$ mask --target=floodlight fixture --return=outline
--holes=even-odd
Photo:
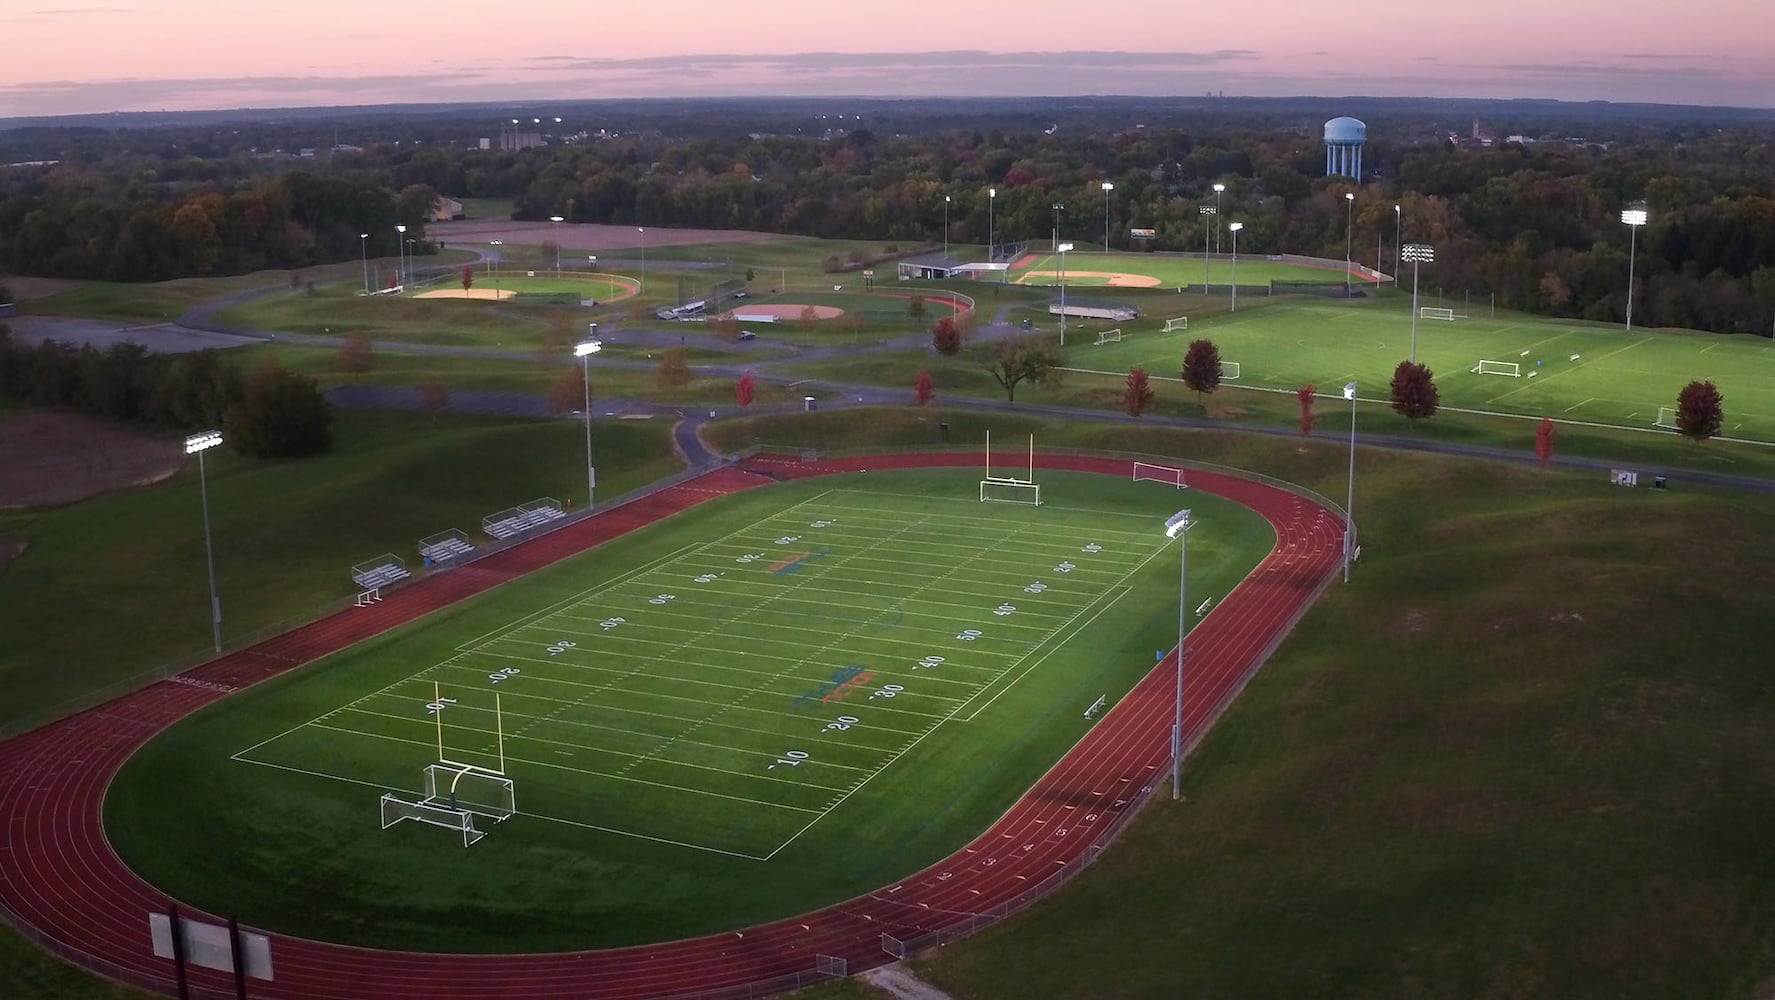
[[[1643,207],[1632,207],[1622,211],[1620,217],[1622,222],[1630,227],[1630,248],[1629,281],[1626,309],[1626,329],[1631,332],[1632,326],[1633,294],[1637,232],[1638,228],[1648,222],[1648,211]]]
[[[198,455],[200,472],[200,489],[209,589],[213,645],[216,652],[221,652],[220,628],[221,614],[214,566],[213,549],[207,500],[207,476],[202,453],[223,443],[223,437],[220,431],[210,430],[187,436],[185,443],[185,453]]]
[[[224,442],[221,432],[212,430],[188,436],[185,441],[185,454],[194,454],[218,446]]]
[[[1191,512],[1188,508],[1176,513],[1165,522],[1165,533],[1168,538],[1175,538],[1181,533],[1187,530],[1190,525],[1190,518]]]
[[[574,352],[575,356],[584,356],[599,353],[602,349],[602,344],[600,340],[594,339],[591,339],[581,342],[575,345]]]

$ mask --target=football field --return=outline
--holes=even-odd
[[[1266,520],[1241,506],[1170,485],[1043,471],[1043,505],[979,502],[978,469],[862,474],[750,491],[648,528],[345,652],[290,679],[237,694],[146,746],[121,774],[106,807],[113,841],[131,864],[195,905],[251,897],[255,925],[398,947],[477,949],[485,939],[524,949],[643,941],[784,915],[863,891],[939,857],[988,824],[1094,723],[1093,701],[1113,703],[1176,641],[1178,546],[1161,528],[1178,506],[1192,506],[1190,585],[1203,602],[1227,594],[1275,541]],[[380,830],[376,803],[384,791],[417,801],[425,767],[443,759],[502,773],[512,782],[516,816],[475,821],[487,837],[464,853],[461,835],[408,821]],[[261,846],[220,872],[185,846],[219,837]],[[341,926],[340,892],[363,905]],[[177,809],[158,792],[181,787]]]

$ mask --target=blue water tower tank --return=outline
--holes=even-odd
[[[1362,174],[1362,157],[1366,134],[1366,124],[1357,119],[1348,117],[1339,117],[1326,122],[1324,126],[1324,139],[1326,147],[1326,176],[1338,175],[1347,176],[1360,183]]]

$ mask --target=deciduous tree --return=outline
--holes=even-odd
[[[756,383],[752,372],[748,370],[737,380],[735,386],[736,401],[741,408],[748,407],[755,397]]]
[[[447,386],[440,378],[430,378],[419,386],[421,407],[426,413],[435,418],[447,409],[449,401],[449,392]]]
[[[461,270],[461,283],[465,293],[465,297],[468,297],[474,281],[474,272],[472,264],[464,264]]]
[[[373,371],[376,365],[376,357],[373,345],[367,335],[360,333],[352,333],[347,336],[338,353],[336,364],[337,370],[348,373],[363,373]]]
[[[228,439],[239,452],[265,458],[296,457],[319,453],[330,447],[331,408],[314,378],[287,371],[273,359],[245,379],[242,401],[234,408],[228,421]]]
[[[914,383],[914,394],[916,403],[921,407],[927,405],[934,396],[934,381],[929,371],[920,371]]]
[[[1143,368],[1133,367],[1126,377],[1123,403],[1125,412],[1132,417],[1139,417],[1147,410],[1154,398],[1154,393],[1147,373]]]
[[[932,346],[937,352],[946,356],[953,356],[960,351],[962,344],[962,332],[952,317],[944,316],[933,325]]]
[[[1550,464],[1558,432],[1556,427],[1549,417],[1544,416],[1536,431],[1535,451],[1540,464],[1544,467]]]
[[[1678,394],[1676,412],[1677,429],[1680,434],[1699,443],[1717,434],[1723,423],[1723,397],[1711,379],[1689,382]]]
[[[1024,381],[1052,388],[1059,386],[1063,359],[1056,345],[1044,339],[1020,338],[982,346],[975,354],[975,359],[1007,393],[1007,400],[1014,403],[1017,386]]]
[[[666,349],[656,369],[656,383],[662,389],[674,389],[681,388],[689,383],[692,377],[688,364],[688,351],[680,346]]]
[[[1396,368],[1391,383],[1392,408],[1397,412],[1414,421],[1431,417],[1436,413],[1439,403],[1439,396],[1431,370],[1424,364],[1402,360]]]
[[[925,297],[914,293],[907,301],[907,315],[914,320],[922,319],[926,311]]]
[[[1296,393],[1300,411],[1299,416],[1299,432],[1304,436],[1310,435],[1316,424],[1317,416],[1314,409],[1317,394],[1316,385],[1309,383],[1298,389]]]
[[[1181,377],[1188,388],[1197,393],[1199,405],[1204,395],[1216,392],[1221,380],[1221,358],[1215,343],[1206,339],[1199,339],[1192,342],[1186,351],[1181,370]]]

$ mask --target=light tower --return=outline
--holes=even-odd
[[[1620,218],[1630,229],[1630,253],[1629,280],[1626,309],[1626,330],[1630,332],[1632,327],[1634,275],[1634,262],[1636,250],[1637,229],[1648,222],[1648,214],[1644,206],[1623,210]]]
[[[1222,208],[1222,196],[1226,188],[1225,183],[1215,183],[1212,188],[1216,195],[1214,210],[1216,217],[1216,225],[1214,239],[1214,251],[1218,253],[1219,218]]]
[[[1232,249],[1230,282],[1231,290],[1231,299],[1229,312],[1236,312],[1236,296],[1237,292],[1236,275],[1237,251],[1237,235],[1244,227],[1243,222],[1232,222],[1228,226],[1231,237],[1231,245]]]
[[[1104,195],[1104,249],[1107,254],[1110,249],[1109,204],[1110,193],[1115,188],[1112,182],[1104,181],[1100,184]]]
[[[1418,269],[1421,262],[1434,262],[1434,251],[1432,246],[1425,244],[1413,244],[1403,247],[1401,260],[1413,262],[1414,280],[1413,297],[1411,310],[1412,318],[1412,332],[1410,361],[1415,364],[1415,350],[1417,335],[1418,309]]]

